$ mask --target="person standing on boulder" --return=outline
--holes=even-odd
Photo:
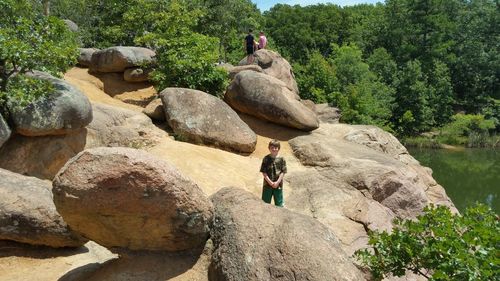
[[[283,180],[284,176],[287,171],[286,162],[283,157],[277,157],[280,149],[280,142],[275,139],[269,142],[268,148],[270,153],[263,158],[260,170],[264,178],[263,183],[262,200],[267,203],[271,204],[271,200],[274,196],[274,201],[275,205],[280,207],[284,207],[283,192]]]
[[[248,34],[245,38],[244,42],[246,50],[247,58],[247,64],[252,64],[254,60],[254,54],[256,47],[256,46],[253,34],[252,35],[253,30],[251,29],[250,28]]]
[[[267,40],[266,36],[265,36],[263,31],[260,31],[259,34],[258,49],[261,50],[259,49],[264,49],[267,45]]]

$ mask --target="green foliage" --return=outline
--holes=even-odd
[[[157,83],[157,87],[161,89],[168,87],[186,87],[201,90],[214,95],[222,95],[228,82],[226,72],[216,67],[218,56],[218,39],[197,33],[193,31],[201,14],[200,10],[191,10],[181,1],[163,1],[137,0],[134,5],[123,15],[123,22],[122,29],[127,30],[128,35],[132,30],[137,32],[134,43],[155,49],[157,53],[157,66],[152,75],[153,81]],[[140,30],[149,27],[145,30]]]
[[[329,102],[340,106],[342,110],[342,120],[346,122],[350,122],[358,124],[373,124],[390,129],[388,122],[392,114],[392,109],[394,97],[394,93],[392,89],[378,79],[378,77],[369,69],[369,65],[363,61],[361,51],[354,45],[340,46],[332,44],[331,64],[336,71],[336,79],[338,82],[338,93],[331,96]]]
[[[234,64],[237,64],[245,53],[244,52],[242,41],[250,27],[257,32],[262,26],[263,18],[255,4],[248,0],[196,0],[189,2],[194,2],[193,7],[203,10],[204,14],[200,18],[199,22],[197,26],[197,31],[205,35],[218,38],[219,40],[219,48],[220,60]]]
[[[293,65],[300,94],[302,99],[308,99],[313,101],[316,103],[324,103],[329,101],[330,97],[333,93],[338,91],[338,82],[336,79],[336,72],[334,68],[318,51],[312,53],[311,57],[306,65],[295,64]]]
[[[452,214],[448,208],[443,206],[425,208],[424,213],[415,220],[395,220],[392,233],[382,232],[369,232],[369,249],[358,250],[355,254],[371,271],[376,280],[380,280],[389,274],[396,276],[402,276],[408,270],[426,277],[432,280],[498,280],[500,276],[500,225],[498,216],[487,206],[479,204],[467,209],[462,216]]]
[[[441,128],[441,132],[438,138],[441,142],[449,144],[459,144],[474,147],[481,147],[485,145],[485,142],[489,135],[489,130],[495,129],[495,124],[493,120],[485,119],[483,115],[456,114],[452,118],[452,122]]]
[[[64,22],[54,17],[44,17],[36,13],[36,9],[32,6],[29,1],[0,0],[0,37],[0,108],[5,112],[5,106],[6,102],[25,103],[48,92],[48,83],[25,76],[26,71],[39,70],[58,76],[76,62],[76,57],[78,53],[74,35],[69,31]]]
[[[313,5],[304,7],[277,4],[268,11],[264,13],[266,20],[265,28],[276,43],[281,54],[290,58],[295,61],[303,63],[316,50],[326,56],[330,51],[330,43],[342,44],[341,38],[344,37],[343,31],[345,30],[343,22],[344,16],[340,7],[336,5],[326,4]]]

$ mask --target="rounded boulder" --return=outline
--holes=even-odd
[[[30,75],[38,79],[44,79],[53,84],[54,91],[32,102],[26,106],[10,105],[11,118],[14,124],[15,131],[21,135],[30,136],[59,135],[77,131],[88,125],[92,120],[92,110],[91,105],[88,99],[80,90],[63,80],[51,76],[42,72],[36,72]]]
[[[252,153],[255,149],[257,139],[256,135],[248,125],[242,121],[234,110],[220,99],[203,92],[191,89],[177,88],[168,88],[159,93],[164,106],[166,119],[178,138],[194,143],[211,145],[226,150],[247,153]]]
[[[209,225],[213,215],[213,205],[195,183],[181,174],[175,167],[163,160],[158,159],[144,151],[128,148],[108,148],[102,147],[82,151],[64,166],[53,181],[54,202],[59,212],[71,228],[82,235],[108,248],[124,248],[132,250],[152,250],[175,251],[190,249],[202,246],[208,237]]]
[[[140,47],[120,46],[112,47],[94,52],[91,59],[90,70],[96,72],[124,72],[125,69],[146,64],[154,63],[156,53],[152,50],[146,48]]]

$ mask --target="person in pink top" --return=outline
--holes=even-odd
[[[265,48],[267,44],[267,40],[266,36],[265,36],[263,31],[260,31],[259,34],[259,36],[258,49],[263,49]]]

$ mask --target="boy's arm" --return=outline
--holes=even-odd
[[[274,184],[270,178],[268,177],[267,173],[263,172],[262,173],[264,178],[267,183],[272,187],[275,187],[273,186]]]
[[[277,188],[279,186],[282,181],[284,177],[285,173],[280,173],[278,180],[275,182]]]

